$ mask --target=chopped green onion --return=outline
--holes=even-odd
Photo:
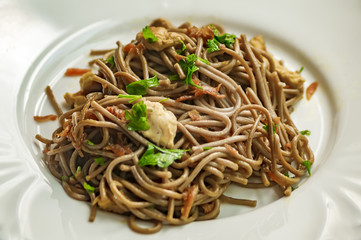
[[[91,146],[94,146],[94,143],[92,141],[88,140],[87,139],[87,144]]]
[[[212,147],[204,147],[203,150],[208,150],[212,149]]]

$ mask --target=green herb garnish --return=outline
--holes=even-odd
[[[166,98],[159,101],[159,103],[161,103],[165,101],[170,99],[171,98]]]
[[[233,44],[236,38],[236,36],[232,34],[224,33],[223,35],[219,35],[219,33],[217,29],[212,25],[210,26],[213,28],[214,38],[207,41],[208,47],[207,51],[210,53],[215,51],[219,51],[220,50],[219,43],[225,44],[229,48],[231,44]]]
[[[125,98],[132,99],[128,102],[131,103],[143,97],[140,95],[124,95],[120,94],[119,93],[118,98]]]
[[[107,59],[104,61],[107,62],[109,65],[110,63],[111,68],[112,67],[115,65],[114,56],[113,55],[111,56]]]
[[[283,174],[287,177],[289,177],[289,172],[287,171]]]
[[[61,179],[63,181],[68,181],[69,179],[69,177],[67,176],[62,176]]]
[[[176,54],[181,54],[182,53],[186,50],[186,46],[184,42],[181,40],[180,41],[182,45],[181,49],[176,51],[178,53]]]
[[[126,86],[127,93],[134,95],[144,95],[148,92],[145,91],[150,87],[154,87],[159,85],[158,79],[156,75],[154,77],[147,79],[141,80],[134,82],[131,83]]]
[[[89,194],[90,194],[94,193],[95,189],[94,187],[90,185],[85,182],[84,182],[83,186],[85,190],[87,190]]]
[[[208,150],[212,149],[212,147],[204,147],[203,150]]]
[[[99,158],[94,158],[94,161],[100,165],[104,165],[104,161],[103,157],[97,157]]]
[[[300,69],[298,72],[299,73],[301,73],[304,69],[304,67],[302,65]]]
[[[150,127],[147,121],[147,108],[143,101],[137,103],[132,106],[132,113],[130,113],[127,109],[125,112],[125,119],[129,121],[127,125],[128,130],[137,131],[139,131],[148,130]]]
[[[91,146],[94,146],[95,145],[92,141],[88,140],[87,139],[87,144]]]
[[[186,77],[185,81],[186,85],[191,85],[198,88],[202,89],[202,87],[198,85],[195,84],[192,79],[192,74],[198,70],[200,69],[195,65],[195,62],[198,58],[198,56],[194,54],[193,54],[186,56],[186,60],[182,59],[179,61],[179,65],[180,65],[183,71],[186,75]]]
[[[310,136],[311,132],[310,130],[303,130],[299,132],[301,133],[299,134]]]
[[[208,53],[212,53],[213,52],[218,51],[220,50],[219,43],[215,38],[211,39],[208,39],[207,41],[208,47],[207,49]]]
[[[170,81],[176,80],[180,80],[179,76],[176,74],[172,75],[171,75],[168,77]]]
[[[81,171],[81,166],[78,166],[74,175],[76,175],[80,173]]]
[[[269,130],[268,125],[269,124],[265,124],[263,127],[263,129],[265,129],[268,133],[268,128]],[[273,133],[277,132],[276,131],[277,124],[275,123],[273,127]]]
[[[305,166],[310,177],[311,175],[311,168],[312,162],[311,162],[307,160],[305,161],[304,162],[303,160],[302,165]]]
[[[150,43],[154,43],[154,42],[158,41],[158,39],[153,33],[150,29],[149,26],[147,26],[143,28],[142,31],[144,38],[145,39]]]
[[[209,65],[209,61],[205,59],[198,57],[198,61],[199,60]]]
[[[297,189],[297,187],[291,186],[291,191],[293,191]]]
[[[145,166],[149,165],[153,166],[157,166],[161,168],[165,168],[172,164],[174,161],[181,158],[184,152],[189,151],[190,150],[174,149],[167,149],[161,148],[149,142],[148,143],[148,148],[144,154],[142,156],[138,162],[139,167],[140,166]],[[159,151],[155,154],[155,149]]]

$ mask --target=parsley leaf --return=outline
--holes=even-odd
[[[265,129],[268,133],[268,128],[269,130],[268,125],[269,124],[265,124],[263,127],[263,129]],[[277,124],[275,122],[275,125],[273,127],[273,133],[277,132],[276,131]]]
[[[299,132],[303,135],[305,135],[310,136],[311,132],[310,130],[304,130]]]
[[[85,182],[84,182],[83,186],[85,190],[87,190],[89,194],[90,194],[94,193],[95,189],[94,187],[90,185]]]
[[[174,149],[167,149],[161,148],[149,142],[148,143],[148,148],[144,154],[142,156],[138,162],[139,167],[140,166],[145,166],[149,165],[153,166],[157,166],[161,168],[165,168],[172,164],[174,160],[181,158],[184,152],[188,151],[190,150]],[[155,149],[159,151],[155,154]]]
[[[131,83],[126,86],[127,93],[135,95],[144,95],[148,92],[145,91],[150,87],[154,87],[159,85],[158,79],[156,75],[154,77],[147,79],[141,80],[134,82]]]
[[[144,38],[145,39],[150,43],[154,43],[154,42],[158,41],[158,39],[153,33],[150,29],[149,26],[147,26],[143,28],[142,31]]]
[[[110,63],[111,68],[112,67],[115,65],[114,56],[113,55],[111,56],[107,59],[104,61],[107,62],[109,65]]]
[[[180,41],[182,45],[181,49],[176,51],[178,53],[176,54],[181,54],[182,53],[186,50],[186,46],[184,42],[181,40]]]
[[[311,175],[311,169],[310,169],[312,164],[313,163],[307,160],[305,161],[304,162],[303,160],[302,165],[305,166],[309,175],[310,177]]]
[[[209,61],[205,59],[198,57],[198,61],[199,60],[209,65]]]
[[[127,109],[125,112],[125,119],[129,121],[127,125],[128,129],[128,130],[137,131],[148,130],[150,127],[147,121],[147,108],[143,101],[137,103],[132,106],[132,113],[130,113]]]
[[[97,157],[99,158],[94,158],[94,161],[100,165],[104,165],[104,161],[103,157]]]
[[[168,77],[170,81],[176,80],[180,80],[179,76],[176,74],[172,75],[171,75]]]
[[[68,181],[69,179],[69,177],[64,175],[61,177],[62,182],[63,181]]]
[[[289,177],[289,172],[287,171],[283,174],[287,177]]]
[[[208,47],[207,49],[208,53],[211,53],[215,51],[219,51],[220,50],[219,43],[215,38],[211,39],[208,39],[207,41]]]
[[[236,36],[232,34],[224,33],[223,35],[219,35],[217,28],[212,25],[210,26],[213,28],[214,38],[207,41],[208,47],[207,51],[210,53],[215,51],[219,51],[220,50],[219,43],[225,44],[228,48],[232,44],[233,44],[236,38]]]
[[[198,70],[200,69],[196,66],[195,67],[195,62],[198,58],[199,57],[195,54],[191,54],[186,57],[186,60],[182,59],[179,61],[179,65],[180,65],[183,71],[186,75],[186,77],[185,81],[186,85],[191,85],[198,88],[202,89],[202,87],[198,85],[195,84],[192,79],[192,74]]]
[[[230,34],[226,33],[220,36],[216,36],[216,34],[214,37],[219,43],[223,43],[224,44],[228,47],[230,47],[231,44],[233,44],[236,38],[236,36],[232,34]]]
[[[92,141],[88,140],[87,139],[87,144],[91,146],[94,146],[94,143]]]
[[[131,103],[143,97],[140,95],[124,95],[120,94],[119,93],[118,98],[126,98],[133,99],[128,102]]]

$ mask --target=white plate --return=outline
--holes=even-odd
[[[0,44],[6,47],[1,50],[0,79],[4,91],[0,96],[2,112],[0,122],[0,239],[170,239],[218,239],[222,237],[233,239],[282,239],[288,236],[294,239],[359,239],[361,235],[361,164],[359,160],[361,148],[359,120],[360,116],[361,91],[359,62],[361,31],[358,25],[361,21],[359,1],[350,1],[346,3],[301,1],[296,3],[259,1],[255,3],[236,1],[155,1],[150,4],[146,0],[120,3],[116,1],[97,2],[79,1],[45,2],[4,0],[0,11],[6,24],[0,26],[1,35]],[[310,141],[316,156],[316,162],[312,169],[312,177],[306,179],[291,197],[279,199],[274,189],[259,192],[230,189],[230,193],[242,197],[251,197],[260,201],[256,209],[226,205],[222,206],[220,215],[216,220],[192,223],[185,226],[166,227],[159,233],[149,236],[138,235],[130,231],[122,217],[99,211],[94,223],[88,223],[89,206],[69,198],[41,162],[40,145],[33,140],[38,131],[47,137],[55,126],[51,124],[35,124],[32,119],[33,114],[53,113],[43,93],[45,85],[50,84],[59,100],[65,91],[72,91],[78,87],[77,78],[62,78],[64,69],[74,66],[81,67],[86,65],[89,49],[113,47],[116,39],[125,43],[134,38],[136,32],[158,16],[166,17],[178,24],[184,21],[190,21],[197,25],[212,22],[222,23],[228,32],[250,36],[261,34],[265,36],[269,50],[284,60],[293,69],[305,66],[303,75],[307,80],[306,85],[314,81],[320,81],[320,86],[311,101],[301,100],[292,116],[300,129],[312,130]]]

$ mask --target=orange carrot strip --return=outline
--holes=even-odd
[[[309,100],[310,100],[312,96],[315,92],[318,86],[318,82],[314,82],[308,86],[306,90],[306,99]]]
[[[75,68],[68,68],[65,73],[64,75],[67,76],[80,76],[86,73],[91,71],[91,69],[87,69]]]

